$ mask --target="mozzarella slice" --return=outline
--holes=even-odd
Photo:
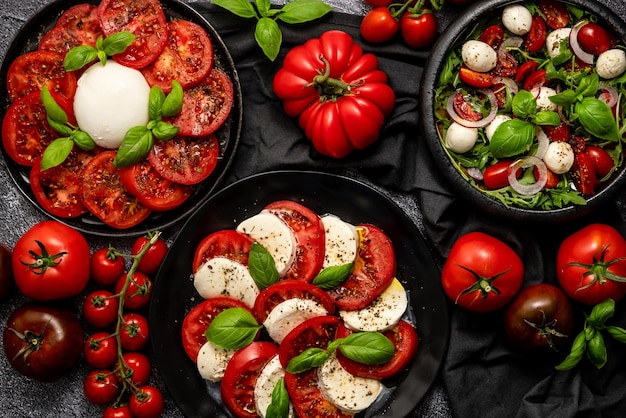
[[[349,413],[357,413],[366,409],[374,402],[381,392],[384,387],[379,380],[357,377],[344,370],[334,353],[322,366],[318,368],[318,386],[324,397],[338,408]]]
[[[387,288],[368,306],[360,310],[350,311],[341,310],[339,313],[345,324],[349,328],[356,331],[383,331],[395,325],[403,315],[408,306],[408,299],[405,288],[395,277]]]
[[[196,362],[197,368],[202,378],[215,382],[219,382],[223,379],[225,370],[227,365],[237,350],[233,349],[225,349],[207,341],[200,349]]]
[[[295,327],[308,319],[319,316],[327,315],[328,311],[321,305],[315,301],[306,299],[296,298],[292,298],[279,303],[269,314],[263,324],[269,335],[273,340],[280,344],[286,335]]]
[[[255,384],[254,391],[254,396],[257,413],[260,417],[265,418],[267,409],[272,400],[272,393],[278,381],[284,376],[285,372],[280,362],[278,355],[275,355],[263,368]],[[294,415],[292,406],[290,403],[289,417],[293,417]]]
[[[268,211],[264,210],[258,214],[246,219],[239,224],[236,229],[240,232],[246,234],[263,246],[272,256],[280,276],[284,275],[294,262],[296,254],[297,244],[295,236],[291,228],[277,216]]]
[[[247,267],[240,263],[229,259],[225,257],[216,257],[205,261],[194,275],[194,285],[199,294],[206,299],[221,296],[229,296],[242,301],[248,306],[253,307],[256,298],[260,292]]]
[[[356,257],[358,248],[358,234],[355,227],[351,224],[346,222],[334,215],[329,214],[321,217],[322,222],[325,230],[325,252],[323,268],[331,266],[338,266],[350,263],[354,261]]]

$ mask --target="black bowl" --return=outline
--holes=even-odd
[[[465,39],[480,19],[497,16],[505,6],[522,2],[518,0],[482,0],[468,7],[451,23],[438,39],[432,49],[423,73],[421,83],[421,95],[419,102],[422,130],[429,149],[443,177],[458,194],[484,212],[508,219],[523,221],[552,222],[565,222],[587,215],[612,199],[623,186],[626,181],[625,166],[621,167],[611,181],[593,195],[586,199],[587,205],[570,205],[550,210],[530,209],[506,205],[484,193],[464,178],[457,170],[451,162],[439,139],[434,111],[437,88],[439,84],[439,76],[445,64],[449,51]],[[626,41],[626,23],[611,10],[596,0],[562,0],[567,3],[594,14],[598,17],[605,28],[617,36],[622,42]]]

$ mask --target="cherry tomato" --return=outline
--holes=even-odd
[[[599,55],[615,45],[615,39],[611,36],[607,30],[597,23],[588,23],[579,28],[577,39],[580,46],[585,52],[595,55]]]
[[[516,58],[508,50],[504,49],[500,49],[497,55],[497,60],[496,67],[492,71],[493,75],[504,77],[515,77],[518,70],[519,64]]]
[[[149,323],[146,317],[138,313],[131,312],[123,314],[120,330],[120,342],[122,349],[129,351],[139,351],[146,347],[149,341],[150,332],[149,331]]]
[[[474,109],[472,104],[467,100],[463,94],[459,92],[455,94],[453,101],[453,106],[456,113],[461,117],[466,120],[471,121],[477,121],[482,119],[484,117],[480,111]]]
[[[416,15],[407,11],[400,20],[400,28],[403,39],[408,45],[414,48],[424,49],[430,47],[434,42],[437,36],[437,21],[435,15],[430,12],[426,12]]]
[[[117,341],[114,335],[108,332],[100,331],[93,334],[86,340],[83,352],[86,361],[88,365],[95,369],[105,369],[112,368],[118,359],[118,350]]]
[[[462,81],[468,84],[473,87],[480,88],[486,88],[490,87],[494,85],[494,78],[491,74],[487,73],[483,73],[477,72],[464,65],[462,65],[459,70],[459,76]]]
[[[515,79],[518,84],[522,84],[527,77],[538,68],[538,63],[535,61],[526,61],[519,66],[515,75]]]
[[[129,405],[121,405],[119,406],[114,404],[114,405],[109,406],[104,409],[102,418],[131,418],[133,417],[128,406]]]
[[[374,43],[380,43],[388,41],[396,35],[400,29],[400,24],[397,19],[393,16],[388,8],[385,6],[383,7],[377,7],[368,12],[364,17],[360,25],[360,31],[361,35],[366,41]]]
[[[508,175],[512,161],[508,160],[501,160],[485,169],[483,173],[483,184],[489,189],[493,190],[505,187],[509,185]],[[516,172],[516,178],[520,177],[522,172],[519,168]]]
[[[162,394],[156,387],[150,385],[146,385],[141,387],[131,395],[129,402],[129,408],[133,417],[136,418],[157,418],[161,416],[164,408],[164,402]]]
[[[612,158],[608,152],[604,149],[597,146],[592,145],[588,145],[585,149],[585,153],[591,158],[595,172],[598,178],[602,178],[609,174],[614,168],[615,164]]]
[[[546,23],[540,15],[537,14],[532,16],[532,23],[529,31],[524,37],[524,45],[527,51],[532,52],[537,52],[543,48],[545,43],[547,32],[546,27]]]
[[[78,231],[57,221],[50,220],[41,222],[34,225],[19,238],[14,247],[12,257],[12,266],[16,284],[23,294],[35,300],[47,301],[73,297],[82,292],[89,280],[89,265],[90,249],[85,237]]]
[[[115,284],[119,278],[124,273],[125,267],[125,259],[116,249],[112,247],[102,248],[95,251],[91,257],[90,264],[90,274],[91,280],[100,285],[105,286],[111,286]]]
[[[530,91],[545,84],[547,80],[547,71],[542,69],[536,70],[529,74],[526,78],[523,84],[524,90]]]
[[[553,188],[557,186],[559,182],[559,176],[552,171],[548,169],[547,170],[547,179],[544,188],[549,189]],[[533,174],[536,181],[538,180],[540,176],[539,170],[536,166],[533,169]]]
[[[103,329],[108,327],[116,323],[118,316],[118,310],[119,304],[117,295],[113,295],[109,290],[96,290],[85,297],[83,308],[83,317],[90,326]]]
[[[27,303],[16,308],[8,317],[3,333],[3,346],[6,358],[13,368],[23,375],[35,380],[43,382],[50,382],[55,381],[68,374],[79,361],[83,347],[83,330],[79,320],[74,313],[66,309],[53,307],[39,304]]]
[[[626,251],[626,241],[619,231],[609,225],[595,223],[586,226],[565,238],[558,249],[557,258],[557,278],[561,287],[569,297],[579,302],[590,305],[595,305],[609,298],[618,301],[626,294]]]
[[[4,243],[0,243],[0,301],[4,300],[9,296],[13,286],[14,281],[12,267],[12,252],[10,248]]]
[[[553,141],[559,141],[566,142],[570,140],[571,136],[571,131],[569,125],[565,123],[562,123],[556,126],[543,126],[542,128],[548,137]]]
[[[208,260],[218,256],[222,256],[247,266],[249,253],[253,240],[246,235],[233,230],[227,229],[218,231],[209,235],[202,240],[196,249],[192,265],[192,270],[194,273]]]
[[[539,3],[539,9],[544,16],[549,27],[553,29],[557,29],[565,27],[569,24],[570,18],[569,13],[566,8],[564,4],[556,0],[541,0]]]
[[[478,39],[479,40],[486,43],[496,49],[501,45],[504,40],[505,35],[504,30],[502,26],[494,24],[487,27],[480,35]]]
[[[152,281],[148,276],[136,270],[130,278],[128,274],[122,275],[118,280],[115,287],[115,293],[119,295],[128,279],[129,282],[126,291],[123,303],[124,308],[131,309],[140,309],[147,306],[149,301],[152,289]]]
[[[591,155],[584,153],[577,153],[574,159],[574,163],[571,169],[570,173],[576,187],[579,192],[584,195],[589,195],[593,194],[597,181],[593,161]]]
[[[64,55],[75,46],[84,45],[89,45],[95,47],[98,36],[102,35],[98,14],[97,6],[87,3],[83,3],[71,7],[61,14],[54,27],[45,33],[39,43],[39,49],[42,50],[52,51]]]
[[[116,375],[121,380],[128,378],[136,386],[142,386],[148,383],[151,372],[151,363],[147,356],[138,352],[127,352],[122,355],[122,363],[116,366]]]
[[[469,232],[456,240],[452,247],[442,270],[441,277],[443,288],[448,297],[457,304],[466,309],[477,312],[493,311],[506,305],[515,295],[522,285],[524,274],[524,266],[518,254],[505,243],[494,237],[481,232]]]
[[[147,250],[141,259],[137,267],[138,271],[148,275],[153,275],[156,273],[167,253],[168,249],[167,243],[159,237]],[[133,244],[131,251],[131,254],[135,256],[139,254],[150,242],[152,238],[152,234],[147,234],[136,239]]]
[[[522,349],[555,348],[566,343],[573,327],[573,308],[564,292],[559,288],[553,285],[544,283],[525,286],[514,299],[505,311],[504,322],[505,333],[508,339],[514,346]]]
[[[120,388],[119,384],[112,370],[92,370],[86,377],[83,384],[83,389],[86,399],[91,403],[97,405],[107,405],[113,403],[119,394]]]

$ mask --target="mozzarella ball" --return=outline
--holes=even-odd
[[[563,142],[551,142],[548,146],[543,158],[543,160],[547,167],[549,169],[556,174],[564,174],[570,170],[574,162],[574,157],[575,157],[573,149],[570,144]]]
[[[626,52],[620,49],[609,49],[598,56],[596,63],[596,70],[599,76],[605,79],[611,79],[621,75],[626,69]]]
[[[557,94],[555,90],[549,87],[543,86],[540,87],[538,95],[536,99],[537,107],[537,111],[554,111],[557,109],[557,105],[548,98]]]
[[[518,35],[523,35],[529,32],[532,24],[532,15],[528,9],[522,5],[516,4],[514,5],[510,5],[504,8],[502,15],[502,23],[511,33]]]
[[[488,72],[496,66],[497,62],[497,53],[490,45],[484,42],[476,40],[469,40],[463,44],[461,53],[463,61],[467,67],[478,72]]]
[[[458,153],[464,153],[473,148],[478,138],[478,129],[465,127],[455,122],[453,122],[446,131],[445,141],[446,147],[452,151]]]
[[[547,52],[550,57],[555,57],[559,55],[562,41],[568,39],[571,32],[571,28],[561,28],[553,31],[548,34],[546,38],[546,48]]]
[[[495,116],[494,120],[489,123],[484,129],[485,134],[489,142],[491,139],[494,133],[499,126],[503,123],[512,119],[511,116],[504,114],[499,114]]]

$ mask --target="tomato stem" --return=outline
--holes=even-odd
[[[461,268],[469,272],[473,275],[476,280],[477,281],[462,291],[457,297],[457,301],[463,295],[476,291],[480,291],[481,297],[486,299],[490,293],[496,294],[496,295],[502,292],[494,285],[494,281],[505,274],[510,270],[508,269],[492,277],[484,277],[480,275],[471,269],[466,267],[462,265],[456,264]]]
[[[571,266],[583,268],[587,270],[581,275],[584,277],[590,275],[594,278],[587,284],[578,289],[582,290],[592,286],[596,283],[603,284],[610,280],[617,282],[626,282],[626,277],[618,275],[610,271],[609,268],[616,263],[621,262],[626,260],[626,257],[619,257],[609,261],[605,261],[606,255],[610,245],[607,245],[602,247],[593,255],[591,264],[576,262],[570,262],[565,266]]]
[[[22,264],[32,269],[34,274],[44,274],[48,268],[55,267],[59,265],[62,259],[58,261],[56,260],[68,253],[64,251],[53,255],[49,254],[44,244],[38,240],[34,240],[40,249],[40,254],[30,249],[29,253],[35,261],[32,263],[28,263],[21,260],[20,261]]]
[[[523,319],[526,324],[537,330],[541,337],[544,337],[550,348],[556,351],[556,347],[553,341],[553,337],[567,338],[568,336],[556,330],[557,318],[547,323],[546,313],[541,309],[542,321],[539,325],[532,322],[525,318]]]
[[[330,77],[330,64],[324,56],[320,56],[320,59],[325,65],[324,71],[314,77],[313,81],[308,86],[316,88],[320,97],[320,100],[325,101],[334,101],[343,96],[348,94],[352,94],[351,88],[356,86],[347,83],[340,79],[337,79]]]

